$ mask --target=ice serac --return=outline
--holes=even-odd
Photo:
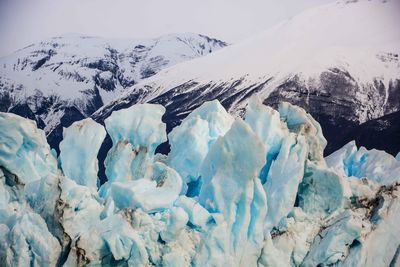
[[[57,174],[57,164],[56,160],[50,152],[50,148],[46,140],[45,134],[42,130],[38,129],[35,122],[10,113],[0,113],[0,166],[5,167],[8,171],[17,176],[17,179],[23,184],[43,178],[51,174]]]
[[[396,160],[393,156],[383,151],[377,150],[376,149],[368,150],[361,146],[358,150],[354,141],[347,144],[342,148],[328,156],[326,159],[328,166],[334,168],[339,173],[346,176],[354,176],[360,178],[367,177],[381,184],[389,185],[400,181],[400,161]]]
[[[1,125],[9,131],[0,134],[1,137],[16,138],[16,143],[11,138],[7,144],[9,151],[4,151],[5,147],[0,148],[3,158],[11,151],[17,151],[17,155],[10,155],[12,162],[10,166],[4,165],[8,160],[1,162],[0,168],[0,266],[53,266],[57,264],[60,255],[61,249],[59,242],[52,234],[44,218],[33,210],[25,197],[27,192],[26,187],[34,183],[44,180],[46,176],[51,177],[55,175],[57,168],[56,161],[50,153],[48,146],[45,142],[41,142],[44,137],[38,130],[33,122],[16,116],[10,116],[7,121],[2,121]],[[41,205],[48,206],[54,205],[54,202],[50,204],[51,199],[46,197],[40,200],[45,203]],[[18,170],[12,169],[17,166],[13,164],[21,164]],[[38,170],[34,169],[36,162]],[[30,137],[32,137],[32,141],[28,142]],[[7,136],[12,133],[15,136]],[[33,171],[29,174],[27,171]]]
[[[63,140],[60,144],[60,160],[63,173],[78,184],[87,186],[97,191],[98,180],[97,176],[98,168],[98,164],[97,155],[101,145],[106,135],[106,132],[103,126],[97,123],[90,118],[73,123],[70,127],[64,129],[63,136]]]
[[[273,165],[279,163],[279,158],[285,155],[284,144],[290,140],[290,136],[284,137],[281,150],[272,164],[265,185],[269,208],[265,224],[267,231],[263,251],[258,262],[260,266],[323,266],[327,265],[350,266],[363,266],[365,254],[358,252],[363,247],[364,252],[369,245],[366,236],[373,235],[375,227],[370,223],[380,216],[371,215],[380,204],[374,201],[383,202],[378,190],[379,186],[365,179],[361,180],[350,177],[347,169],[339,171],[328,167],[323,158],[323,149],[326,144],[319,126],[312,117],[301,109],[283,102],[279,109],[281,118],[287,125],[290,132],[299,138],[305,138],[302,146],[306,151],[302,160],[303,166],[289,178],[285,175],[275,177],[276,181],[282,180],[280,195],[282,199],[275,204],[271,204],[274,200],[272,192],[267,183],[274,181]],[[381,252],[384,257],[377,257],[380,266],[388,266],[389,259],[396,258],[399,243],[396,239],[390,243],[389,252]],[[357,148],[349,146],[338,154],[343,156],[336,161],[341,168],[349,166],[344,155],[348,156],[357,152]],[[298,160],[291,160],[286,162],[281,170],[288,171],[300,161]],[[290,195],[291,189],[287,185],[296,180],[298,186]],[[285,206],[284,203],[290,200],[293,196],[295,191],[297,201]],[[283,212],[275,222],[270,216]],[[396,197],[391,196],[389,202]],[[382,159],[388,156],[382,154]],[[271,207],[281,207],[275,210]]]
[[[143,178],[150,179],[152,170],[152,164],[156,147],[167,140],[166,131],[166,126],[162,121],[162,117],[165,111],[164,107],[160,105],[146,104],[139,104],[126,109],[113,112],[112,115],[105,120],[106,129],[111,138],[114,146],[107,156],[106,173],[111,176],[106,178],[111,181],[118,179],[118,172],[115,168],[119,165],[130,165],[131,173],[125,173],[124,175],[133,179],[139,179]],[[120,150],[128,153],[127,157],[117,157],[121,152],[115,150]],[[129,152],[130,148],[133,152]]]
[[[280,107],[281,114],[269,107],[265,106],[257,96],[253,96],[250,100],[246,112],[246,121],[263,142],[266,147],[266,164],[261,171],[260,178],[264,186],[268,202],[268,211],[265,223],[265,230],[268,231],[277,226],[281,219],[287,216],[292,209],[296,200],[298,188],[303,178],[304,174],[305,163],[307,159],[321,159],[323,150],[319,150],[319,145],[325,143],[322,136],[314,137],[320,130],[319,124],[311,119],[311,116],[302,109],[291,105],[287,103],[282,103]]]
[[[245,121],[253,130],[264,144],[266,149],[266,164],[263,168],[260,174],[260,178],[263,184],[265,182],[272,162],[277,156],[281,147],[284,138],[288,136],[289,132],[286,126],[280,119],[279,113],[275,110],[267,106],[262,104],[261,99],[257,95],[253,95],[250,99],[246,110]]]
[[[166,127],[161,119],[166,110],[162,105],[144,104],[138,104],[126,109],[116,111],[112,113],[112,115],[105,120],[106,129],[112,140],[114,145],[118,143],[121,140],[126,140],[133,145],[134,149],[146,148],[148,155],[154,155],[155,150],[159,144],[166,141]]]
[[[308,137],[306,139],[308,148],[308,152],[307,159],[314,161],[318,161],[323,160],[323,152],[327,144],[327,142],[323,135],[321,126],[312,116],[303,109],[299,107],[286,102],[282,102],[279,106],[279,113],[282,121],[286,122],[288,129],[292,132],[306,136]]]
[[[108,180],[102,187],[100,191],[100,196],[105,199],[108,205],[114,205],[117,210],[128,208],[140,208],[148,213],[158,212],[172,207],[174,202],[182,190],[182,179],[178,173],[173,169],[161,162],[157,162],[154,156],[155,150],[157,146],[166,140],[166,127],[161,119],[165,111],[161,105],[144,104],[133,106],[128,109],[114,112],[110,117],[105,120],[106,128],[111,137],[114,145],[109,152],[105,161]]]
[[[198,179],[200,170],[202,163],[210,148],[219,136],[223,136],[230,128],[234,120],[217,100],[206,102],[196,109],[183,120],[182,124],[171,131],[168,136],[171,149],[168,160],[170,165],[180,174],[186,183],[194,182]]]
[[[210,231],[201,250],[198,261],[200,266],[208,265],[227,266],[239,266],[245,264],[255,267],[263,244],[263,224],[267,210],[266,196],[259,178],[259,172],[265,163],[265,147],[248,125],[238,118],[225,136],[217,139],[204,161],[201,171],[203,182],[198,201],[214,216],[215,225]]]
[[[334,172],[327,169],[325,161],[323,157],[323,151],[327,143],[322,133],[322,130],[318,122],[313,119],[311,115],[301,108],[284,102],[279,105],[279,113],[282,121],[286,123],[291,135],[285,138],[283,142],[286,146],[286,151],[284,146],[278,155],[277,159],[273,164],[265,186],[268,199],[275,200],[271,207],[279,207],[276,213],[282,215],[274,220],[270,217],[266,224],[271,223],[277,224],[284,214],[286,216],[294,205],[294,201],[297,196],[298,205],[307,213],[324,217],[345,205],[346,199],[350,197],[350,191],[349,186],[346,180]],[[288,149],[293,150],[292,158],[280,163],[279,159],[288,155]],[[272,168],[276,165],[277,170],[275,174]],[[278,197],[283,194],[284,202]],[[275,190],[271,189],[271,183],[274,183],[272,188]],[[289,141],[295,137],[295,141]]]
[[[276,159],[272,162],[264,188],[267,195],[268,205],[268,211],[265,225],[266,229],[270,229],[278,224],[281,219],[287,216],[292,209],[295,203],[299,185],[303,178],[307,151],[306,140],[303,136],[297,136],[292,133],[283,140],[282,145]]]

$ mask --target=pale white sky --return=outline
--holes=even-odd
[[[32,43],[51,37],[73,32],[106,37],[131,38],[141,38],[156,37],[160,35],[170,33],[189,32],[200,33],[232,43],[237,42],[259,32],[267,29],[280,21],[287,19],[307,8],[334,1],[335,0],[0,0],[0,57]]]

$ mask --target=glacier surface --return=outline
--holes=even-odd
[[[38,129],[33,121],[12,114],[0,113],[0,266],[276,266],[398,266],[400,259],[400,229],[398,225],[400,214],[400,161],[382,151],[357,148],[353,141],[324,159],[323,154],[326,142],[319,124],[302,109],[287,103],[281,103],[277,111],[265,105],[255,96],[248,101],[245,119],[235,119],[227,113],[218,101],[207,102],[195,110],[167,135],[172,151],[167,155],[155,154],[156,147],[167,140],[166,128],[162,120],[165,109],[160,105],[142,104],[114,112],[105,122],[105,127],[89,119],[82,120],[65,129],[58,159],[49,148],[43,131]],[[114,145],[108,152],[105,162],[107,181],[101,185],[97,176],[98,167],[97,154],[107,132]]]

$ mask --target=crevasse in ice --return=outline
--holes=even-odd
[[[7,113],[0,113],[0,266],[217,266],[396,266],[399,262],[400,231],[398,225],[400,210],[400,161],[382,151],[358,149],[353,141],[324,160],[323,153],[326,143],[320,125],[301,108],[282,102],[277,111],[262,104],[258,97],[251,97],[244,120],[235,119],[216,101],[208,102],[199,107],[168,134],[171,151],[167,156],[155,155],[156,147],[167,140],[166,129],[162,119],[165,109],[160,105],[141,104],[115,112],[105,120],[105,127],[89,119],[75,123],[65,130],[58,165],[46,142],[44,134],[32,121]],[[107,131],[114,145],[109,151],[105,161],[107,181],[98,188],[97,167],[97,154]]]

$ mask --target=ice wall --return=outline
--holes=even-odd
[[[6,113],[0,113],[0,266],[264,266],[396,266],[399,261],[400,234],[397,225],[400,218],[399,173],[399,161],[382,151],[359,149],[352,142],[324,160],[323,151],[326,144],[319,124],[301,108],[281,102],[278,112],[264,105],[254,96],[248,104],[245,120],[232,118],[217,101],[208,102],[197,109],[169,134],[171,153],[164,156],[155,154],[156,147],[167,139],[162,118],[165,109],[158,105],[142,104],[114,112],[104,123],[113,143],[105,161],[108,182],[97,188],[97,152],[106,133],[102,126],[89,119],[78,122],[65,129],[58,165],[45,140],[45,136],[32,121]]]

